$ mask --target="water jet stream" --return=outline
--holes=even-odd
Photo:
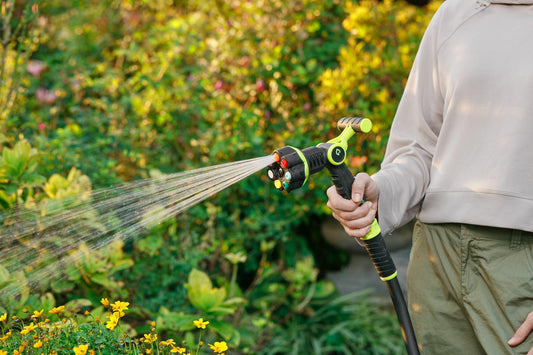
[[[135,181],[101,189],[93,190],[90,194],[70,196],[59,201],[55,200],[57,207],[45,209],[46,213],[42,216],[43,210],[18,210],[0,216],[0,221],[4,221],[4,226],[0,226],[0,265],[12,274],[20,275],[23,270],[29,287],[36,287],[51,280],[63,277],[62,264],[67,263],[78,263],[83,256],[83,251],[77,249],[84,244],[91,250],[97,250],[117,239],[126,241],[139,235],[145,230],[179,214],[219,192],[264,168],[274,162],[273,155],[261,157],[196,169],[188,171]],[[5,287],[0,283],[0,300],[6,296],[15,296],[26,283],[22,282]]]

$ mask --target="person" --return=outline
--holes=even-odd
[[[407,296],[411,318],[422,354],[533,354],[533,189],[533,0],[447,0],[442,3],[425,31],[391,127],[390,136],[380,170],[372,176],[362,173],[355,175],[351,200],[343,199],[332,186],[327,192],[329,209],[351,237],[361,238],[369,231],[372,220],[377,217],[384,236],[415,218],[411,254],[407,274]]]

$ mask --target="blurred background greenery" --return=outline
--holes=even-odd
[[[422,34],[441,1],[419,2],[363,0],[56,0],[41,1],[2,0],[0,70],[0,208],[6,211],[18,208],[38,211],[59,193],[74,194],[164,173],[170,173],[266,155],[283,146],[307,147],[337,136],[335,124],[339,118],[352,115],[370,117],[374,123],[373,132],[351,143],[348,161],[353,171],[377,172],[383,155],[391,123]],[[18,314],[23,307],[37,308],[45,301],[54,304],[98,304],[101,297],[129,299],[135,306],[135,316],[130,319],[128,331],[134,334],[150,329],[150,319],[157,319],[159,331],[186,338],[191,317],[210,318],[213,331],[226,340],[235,354],[399,354],[404,351],[395,316],[388,307],[371,303],[371,294],[341,296],[323,276],[326,271],[340,269],[349,257],[325,243],[319,232],[320,221],[327,215],[325,189],[332,184],[327,173],[320,173],[305,187],[287,197],[275,190],[264,174],[257,174],[125,244],[119,241],[101,250],[91,251],[80,265],[71,265],[62,282],[52,282],[38,290],[26,289],[14,298],[0,300],[0,313]],[[22,275],[9,275],[7,268],[0,273],[2,283],[20,282]],[[6,168],[9,159],[18,161],[17,170]],[[211,285],[208,292],[196,285]]]

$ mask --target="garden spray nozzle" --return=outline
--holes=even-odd
[[[344,117],[338,121],[337,126],[342,132],[339,136],[325,143],[321,143],[316,146],[312,146],[301,150],[294,147],[288,146],[278,149],[273,153],[275,162],[269,166],[267,174],[270,179],[274,181],[275,187],[279,190],[289,192],[302,186],[307,182],[309,176],[320,171],[324,168],[328,168],[334,180],[339,179],[346,179],[353,180],[351,173],[348,176],[345,169],[339,169],[346,159],[347,141],[357,132],[368,133],[372,127],[372,123],[368,118],[352,117]]]

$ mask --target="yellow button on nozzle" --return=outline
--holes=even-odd
[[[277,189],[280,189],[282,186],[282,182],[280,180],[276,180],[275,182],[274,180],[274,184]]]

